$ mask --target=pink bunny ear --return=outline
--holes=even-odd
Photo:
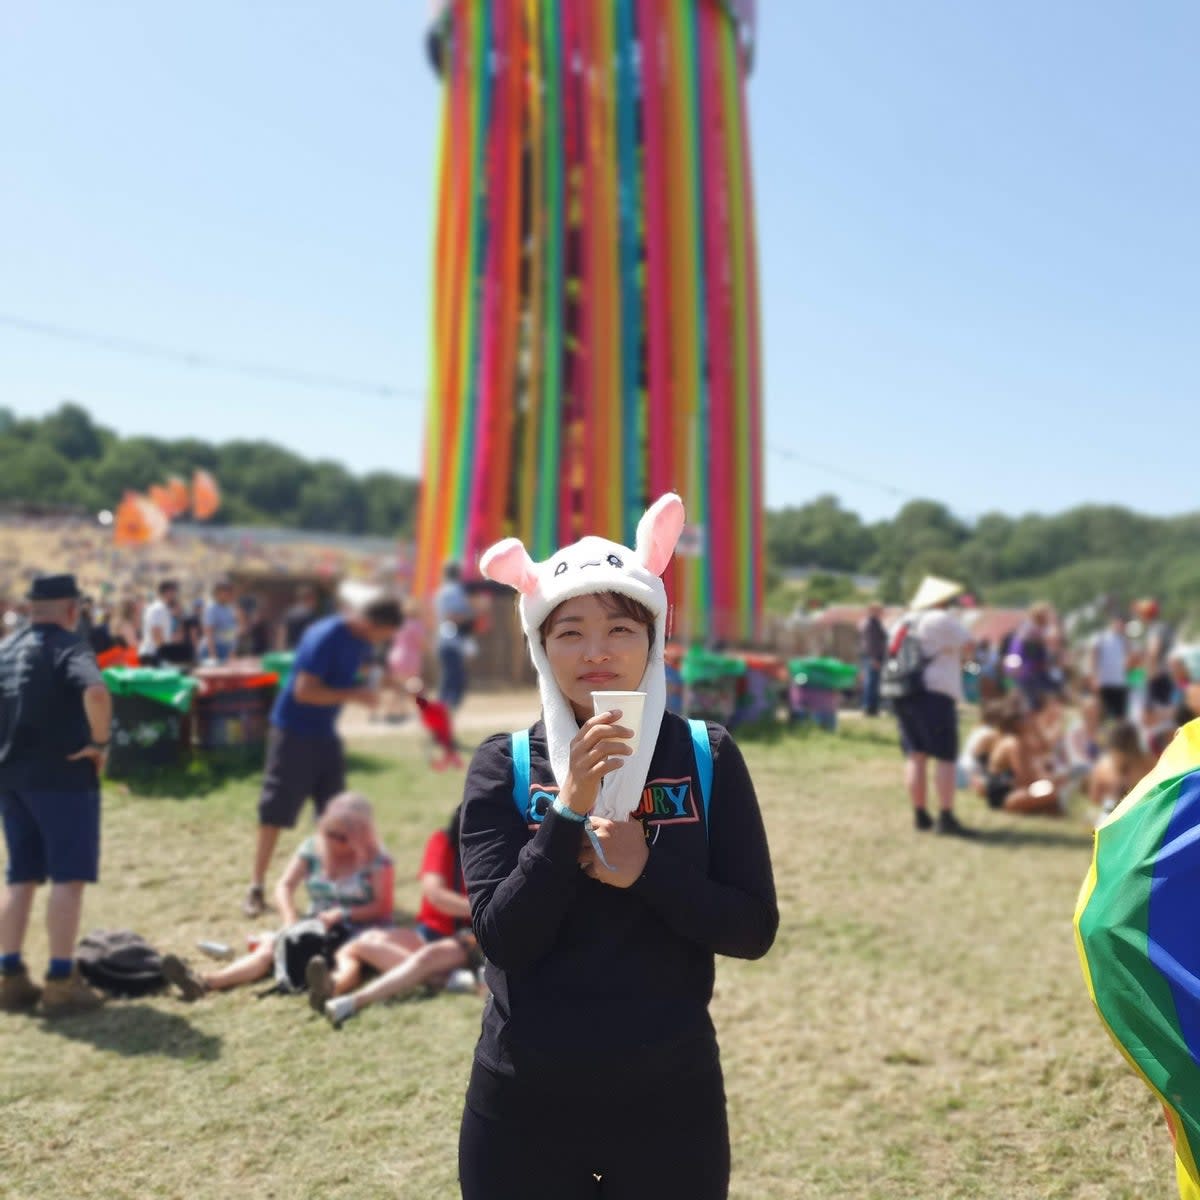
[[[483,575],[492,580],[509,585],[522,594],[532,593],[537,585],[536,567],[521,541],[516,538],[507,538],[495,544],[483,553],[480,560],[480,568]]]
[[[685,512],[683,502],[677,494],[667,493],[658,499],[645,513],[638,524],[635,549],[638,557],[653,574],[661,576],[670,560],[685,523]]]

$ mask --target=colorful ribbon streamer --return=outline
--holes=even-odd
[[[745,14],[721,0],[451,0],[437,24],[444,91],[437,190],[432,383],[428,407],[415,585],[422,594],[435,588],[443,562],[459,559],[471,570],[482,548],[511,533],[523,539],[536,559],[588,532],[632,544],[637,518],[651,500],[672,489],[684,496],[691,522],[704,530],[703,554],[674,562],[666,580],[676,608],[676,634],[744,641],[756,635],[763,599],[762,441],[756,260],[745,94],[750,39]]]

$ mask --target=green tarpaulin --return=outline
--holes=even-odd
[[[795,680],[803,685],[817,689],[836,691],[846,690],[854,686],[858,672],[858,667],[833,658],[811,657],[790,659],[788,666],[790,673]]]
[[[287,678],[291,671],[295,656],[294,651],[277,651],[264,654],[261,659],[262,669],[266,672],[278,674],[281,684]]]
[[[176,670],[163,668],[127,667],[109,667],[102,672],[105,683],[114,695],[135,695],[183,712],[190,710],[194,693],[199,686],[198,681]]]
[[[739,677],[745,674],[747,667],[743,660],[717,654],[699,647],[693,647],[688,649],[681,662],[680,673],[684,681],[689,684],[709,682],[728,677]]]

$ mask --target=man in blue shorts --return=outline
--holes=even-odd
[[[379,599],[352,613],[324,618],[308,627],[297,648],[290,676],[273,706],[259,810],[259,824],[252,879],[243,904],[243,914],[255,918],[265,910],[264,879],[281,829],[293,827],[307,798],[312,797],[318,817],[329,800],[346,788],[343,748],[335,727],[342,705],[353,702],[373,707],[379,698],[375,689],[359,685],[359,673],[366,665],[373,646],[389,643],[403,622],[402,610],[395,600]]]
[[[74,962],[85,885],[97,881],[100,837],[100,776],[109,743],[112,703],[91,649],[75,635],[81,597],[73,575],[50,575],[34,580],[29,596],[32,617],[29,626],[0,644],[0,803],[8,854],[7,887],[0,911],[0,1011],[23,1011],[39,1005],[47,1017],[97,1008],[104,999],[85,984]],[[49,878],[51,883],[47,914],[50,961],[44,987],[33,984],[21,956],[36,888]]]

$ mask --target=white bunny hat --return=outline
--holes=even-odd
[[[607,777],[595,810],[596,814],[621,821],[634,811],[640,802],[666,706],[665,649],[668,602],[661,576],[669,563],[685,521],[684,506],[679,496],[669,493],[659,498],[639,520],[634,550],[600,537],[588,536],[560,550],[542,563],[534,563],[520,539],[508,538],[487,549],[479,560],[482,573],[488,578],[514,587],[520,593],[519,610],[539,682],[551,767],[560,788],[567,775],[571,742],[578,732],[578,723],[570,704],[553,677],[539,631],[544,620],[560,603],[580,595],[612,591],[630,597],[646,607],[655,617],[655,636],[640,688],[646,695],[639,747],[617,772]]]

